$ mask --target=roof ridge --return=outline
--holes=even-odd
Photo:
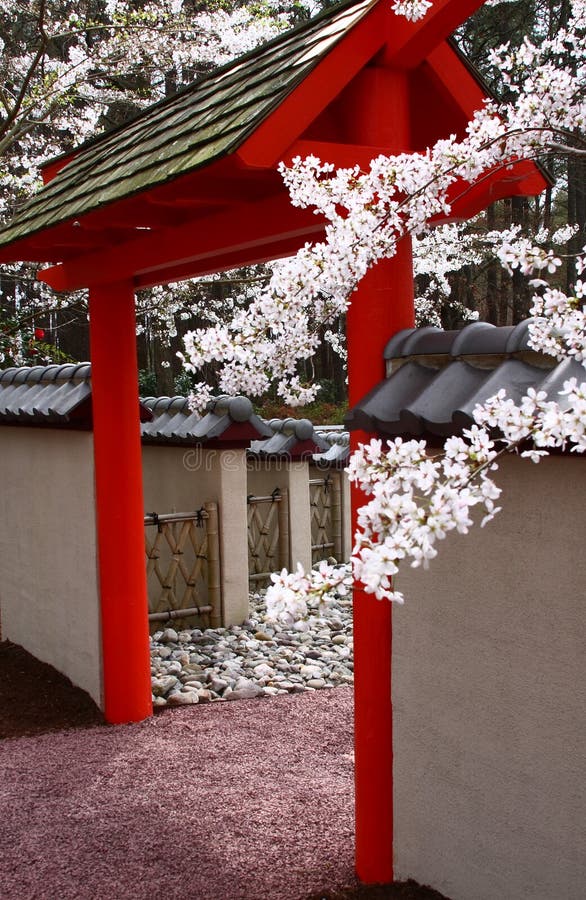
[[[346,9],[360,4],[373,5],[382,0],[341,0],[343,1],[325,9],[309,19],[295,26],[285,29],[267,41],[208,72],[201,74],[188,84],[181,87],[172,95],[149,105],[124,122],[109,130],[93,136],[72,150],[51,158],[42,164],[41,168],[49,167],[60,161],[69,158],[77,158],[79,152],[91,147],[108,137],[116,135],[155,110],[171,104],[179,98],[189,94],[202,84],[218,77],[238,63],[243,63],[255,58],[282,41],[284,37],[295,38],[304,30],[310,30],[325,19],[333,18]]]
[[[282,101],[298,88],[327,54],[382,0],[347,0],[277,35],[271,40],[200,77],[171,96],[150,105],[116,128],[93,137],[61,157],[48,161],[47,166],[64,163],[41,190],[16,207],[12,218],[0,231],[0,247],[4,248],[48,229],[63,227],[110,204],[126,200],[174,181],[229,156],[248,139]],[[224,93],[229,80],[241,85],[241,90]],[[161,131],[166,139],[158,140]]]
[[[484,321],[473,321],[459,329],[442,329],[436,326],[428,326],[403,329],[391,337],[384,350],[384,357],[387,361],[414,356],[438,356],[445,355],[454,358],[461,356],[481,354],[509,354],[531,351],[529,344],[529,327],[533,319],[529,318],[517,324],[497,326]]]
[[[53,364],[44,365],[12,367],[0,371],[0,385],[7,386],[13,384],[64,383],[74,381],[79,383],[90,380],[91,366],[89,362],[81,362],[77,363]]]

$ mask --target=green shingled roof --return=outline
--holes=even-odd
[[[235,150],[308,74],[353,25],[375,4],[377,0],[349,0],[297,28],[286,32],[252,52],[199,79],[176,95],[149,108],[129,123],[81,146],[73,160],[17,213],[12,221],[0,234],[0,247],[106,205],[162,184],[201,167]]]

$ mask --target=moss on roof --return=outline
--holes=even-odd
[[[12,221],[0,234],[0,247],[8,244],[106,205],[163,184],[206,165],[234,151],[310,72],[336,43],[376,4],[376,0],[350,0],[327,11],[198,80],[172,97],[151,106],[125,125],[91,140],[77,149],[73,158],[58,174],[19,210]]]

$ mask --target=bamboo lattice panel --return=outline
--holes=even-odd
[[[187,609],[207,604],[208,594],[208,537],[205,516],[201,515],[181,521],[165,521],[146,525],[145,534],[149,611],[154,613],[163,611]]]
[[[314,565],[320,561],[332,557],[339,559],[341,552],[340,485],[338,472],[321,479],[310,479],[311,538],[312,542],[312,561]]]
[[[270,580],[270,574],[288,565],[288,510],[286,493],[275,490],[272,495],[263,497],[248,496],[248,542],[249,578],[252,584],[257,585]]]

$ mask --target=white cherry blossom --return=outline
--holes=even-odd
[[[407,561],[412,566],[427,566],[438,553],[437,543],[453,530],[466,534],[474,524],[474,508],[484,510],[480,525],[485,526],[501,509],[495,505],[502,491],[492,478],[502,454],[516,451],[536,464],[553,448],[582,453],[586,451],[586,384],[575,377],[567,380],[558,397],[550,399],[545,392],[530,388],[518,404],[501,391],[473,411],[476,424],[459,436],[448,437],[441,452],[428,449],[425,441],[396,439],[385,443],[376,438],[360,446],[349,461],[348,476],[367,495],[367,503],[357,510],[357,530],[351,564],[353,575],[363,589],[377,598],[402,603],[405,599],[392,580]],[[537,316],[530,324],[530,342],[535,350],[564,359],[579,359],[586,368],[583,350],[586,339],[586,324],[578,299],[546,287],[534,300],[533,313]],[[293,614],[300,612],[302,599],[313,595],[315,575],[298,570]],[[275,577],[267,595],[271,603],[273,594],[286,604],[287,573]],[[521,240],[516,258],[512,244],[508,262],[514,263],[527,259],[527,246]],[[539,256],[534,254],[536,270],[542,270]]]
[[[382,258],[394,255],[399,239],[408,232],[419,240],[428,233],[430,219],[450,214],[449,191],[457,184],[460,192],[490,170],[506,169],[516,159],[529,158],[553,150],[557,153],[583,153],[586,112],[586,42],[584,38],[584,0],[574,0],[571,24],[538,47],[526,40],[520,53],[503,46],[492,55],[506,76],[512,100],[508,103],[487,102],[474,116],[462,140],[450,135],[422,153],[376,157],[364,172],[357,167],[336,170],[330,161],[311,156],[294,159],[290,168],[280,167],[294,205],[311,208],[326,218],[325,240],[302,248],[296,257],[275,267],[273,276],[264,294],[226,326],[230,341],[240,343],[239,372],[242,382],[262,390],[267,381],[277,384],[279,393],[289,401],[305,402],[313,387],[300,385],[298,364],[315,353],[318,329],[344,314],[352,301],[352,293],[368,269]],[[558,269],[562,259],[550,248],[535,247],[530,241],[522,245],[512,231],[510,237],[518,246],[512,255],[511,243],[502,243],[500,255],[507,268],[548,275]],[[187,355],[197,367],[211,359],[215,335],[200,336],[196,333],[187,337]],[[552,60],[567,58],[572,55],[572,69],[553,64]],[[226,336],[222,325],[216,334],[221,346]],[[419,308],[431,316],[423,297]]]

